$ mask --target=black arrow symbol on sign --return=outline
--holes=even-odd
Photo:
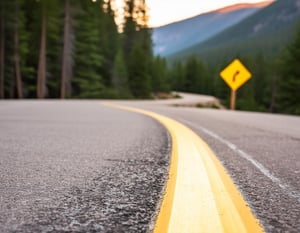
[[[236,76],[241,72],[238,70],[234,73],[232,81],[235,82],[236,80]]]

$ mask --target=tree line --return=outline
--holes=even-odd
[[[152,51],[151,31],[148,27],[148,10],[145,0],[126,0],[124,4],[123,15],[121,24],[117,25],[115,21],[117,12],[115,0],[2,0],[0,4],[0,98],[149,98],[151,93],[156,90],[157,78],[154,73],[155,66],[160,66],[161,59],[154,57]]]
[[[0,98],[151,98],[152,93],[167,92],[174,90],[213,95],[221,99],[224,105],[229,106],[230,90],[219,76],[220,71],[228,65],[233,58],[239,58],[253,74],[253,78],[239,89],[237,95],[237,109],[276,112],[292,114],[300,114],[300,72],[299,68],[300,54],[300,29],[295,35],[294,41],[288,46],[284,52],[270,57],[262,52],[255,55],[241,55],[237,54],[233,57],[224,58],[221,62],[213,63],[192,55],[184,61],[176,61],[171,64],[164,58],[153,55],[152,48],[151,30],[148,26],[148,9],[145,0],[125,0],[122,21],[118,26],[115,20],[117,16],[115,0],[2,0],[0,6]]]
[[[252,78],[241,87],[237,92],[237,109],[244,110],[269,112],[276,113],[295,114],[300,115],[300,29],[295,33],[292,41],[284,50],[270,56],[262,51],[252,55],[247,55],[238,53],[234,56],[225,57],[222,61],[213,62],[204,58],[200,58],[195,55],[191,55],[185,60],[172,61],[171,67],[169,70],[169,77],[172,82],[172,89],[180,91],[192,92],[196,93],[212,95],[218,97],[225,106],[229,107],[230,101],[230,89],[220,77],[219,73],[235,58],[239,58],[252,73]],[[224,54],[219,54],[220,58]]]

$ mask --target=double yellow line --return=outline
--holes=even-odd
[[[246,232],[253,233],[258,233],[263,232],[263,228],[260,226],[259,221],[255,218],[247,204],[223,167],[206,143],[202,140],[192,131],[181,123],[166,117],[151,112],[129,107],[117,106],[120,108],[144,114],[157,120],[163,124],[168,130],[172,139],[172,152],[171,163],[169,171],[169,177],[161,207],[156,222],[154,233],[196,233],[200,232],[215,233],[213,232],[240,233]]]

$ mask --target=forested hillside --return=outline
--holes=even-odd
[[[220,72],[235,58],[239,58],[252,73],[252,79],[240,88],[237,93],[237,109],[243,110],[275,112],[276,113],[300,114],[300,74],[299,70],[300,64],[300,59],[299,55],[300,47],[300,0],[277,0],[272,4],[246,19],[239,24],[210,39],[199,46],[200,52],[196,46],[176,56],[168,57],[168,62],[171,66],[171,74],[173,86],[176,90],[206,94],[213,95],[221,99],[224,105],[229,107],[230,93],[230,89],[220,77]]]
[[[253,14],[270,3],[269,1],[265,2],[252,4],[238,4],[223,8],[187,19],[169,24],[161,27],[153,28],[153,33],[154,53],[163,56],[167,56],[200,43],[230,27],[238,23],[242,20]]]
[[[153,91],[158,91],[163,80],[157,81],[153,80],[153,70],[162,60],[153,57],[152,50],[151,31],[147,26],[148,14],[145,0],[126,0],[124,8],[123,25],[115,25],[115,0],[38,0],[1,0],[0,8],[0,98],[139,98],[148,98]]]
[[[290,42],[294,35],[295,27],[300,19],[300,0],[278,0],[245,19],[238,24],[231,27],[201,43],[179,52],[170,56],[172,60],[179,58],[184,59],[192,53],[203,59],[204,58],[208,61],[218,61],[227,57],[234,57],[237,53],[247,55],[253,55],[258,52],[262,52],[266,55],[272,56],[279,52]]]

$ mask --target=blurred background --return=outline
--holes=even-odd
[[[300,0],[254,1],[205,1],[111,0],[0,0],[0,99],[23,98],[49,98],[136,99],[167,98],[172,97],[172,91],[180,91],[210,95],[219,98],[226,107],[230,104],[230,90],[219,74],[233,59],[239,58],[252,73],[252,79],[238,90],[237,109],[278,113],[300,114]]]

